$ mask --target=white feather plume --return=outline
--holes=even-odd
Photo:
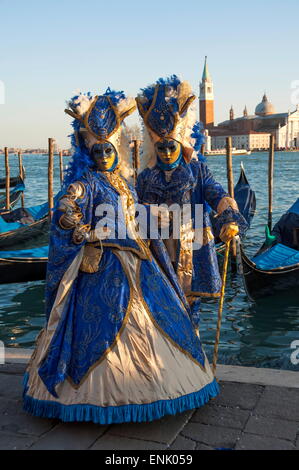
[[[121,115],[127,111],[135,107],[136,103],[134,98],[132,97],[127,97],[127,98],[120,100],[117,106],[118,113]]]
[[[68,103],[69,107],[75,112],[81,116],[83,116],[88,110],[90,106],[93,99],[93,97],[92,96],[88,96],[80,92],[78,96],[70,101]]]

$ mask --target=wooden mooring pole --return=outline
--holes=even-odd
[[[230,197],[234,198],[234,184],[233,171],[232,150],[232,140],[231,136],[230,136],[226,138],[226,156],[227,170],[228,192],[230,196]],[[237,253],[236,244],[235,240],[232,240],[231,247],[231,259],[233,262],[233,266],[236,267],[236,257]]]
[[[6,178],[6,210],[9,211],[10,209],[10,175],[9,158],[9,154],[8,149],[6,146],[4,150],[5,156],[5,160]]]
[[[232,140],[231,136],[230,136],[226,138],[226,153],[227,171],[228,191],[230,197],[234,198],[234,184],[233,173],[232,152]]]
[[[268,225],[270,232],[272,229],[272,224],[273,204],[273,186],[274,164],[274,155],[275,139],[274,135],[271,135],[270,138],[269,154],[268,165]]]
[[[54,205],[53,200],[53,178],[54,158],[54,139],[49,137],[48,142],[48,199],[49,215],[49,219],[51,222],[52,214],[52,210]]]
[[[61,150],[59,153],[59,161],[60,173],[60,177],[61,187],[63,183],[63,153]]]
[[[19,169],[19,173],[22,180],[24,180],[23,166],[22,159],[22,155],[21,151],[18,151],[18,155]],[[21,205],[23,209],[25,206],[25,199],[24,192],[22,192],[21,199]]]

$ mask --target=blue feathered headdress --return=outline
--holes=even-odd
[[[199,159],[204,159],[200,153],[201,147],[205,140],[202,125],[196,121],[196,115],[194,110],[190,109],[190,105],[196,98],[192,91],[190,84],[185,81],[181,81],[175,74],[165,79],[161,78],[154,84],[142,89],[136,99],[139,112],[149,133],[151,140],[155,142],[169,136],[182,144],[184,157],[186,161],[190,161],[195,150]],[[153,159],[150,156],[149,160]]]
[[[80,94],[72,98],[68,104],[71,109],[67,109],[64,111],[80,122],[81,127],[85,128],[97,141],[102,142],[107,141],[119,128],[124,118],[130,114],[136,109],[136,105],[134,104],[132,99],[127,99],[122,91],[117,92],[108,88],[103,95],[92,97],[90,93],[84,94]]]
[[[96,142],[101,142],[110,141],[119,151],[120,141],[121,125],[124,118],[130,114],[137,108],[133,98],[126,98],[124,91],[115,91],[108,88],[103,95],[92,96],[90,92],[83,94],[81,93],[73,97],[68,103],[68,108],[64,111],[74,118],[72,125],[74,132],[71,136],[72,147],[74,151],[72,160],[65,176],[64,183],[66,187],[75,180],[81,177],[87,168],[94,168],[94,163],[90,156],[90,147]],[[90,146],[87,142],[90,141]]]

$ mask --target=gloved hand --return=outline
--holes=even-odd
[[[225,243],[226,243],[233,239],[233,237],[237,235],[239,233],[239,229],[237,224],[233,222],[225,224],[224,224],[221,229],[219,237]]]

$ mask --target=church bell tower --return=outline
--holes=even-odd
[[[205,56],[205,61],[203,73],[202,78],[200,85],[199,108],[200,112],[200,120],[203,124],[204,128],[207,129],[214,126],[214,98],[213,83],[210,75],[208,70],[207,61],[207,56]]]

